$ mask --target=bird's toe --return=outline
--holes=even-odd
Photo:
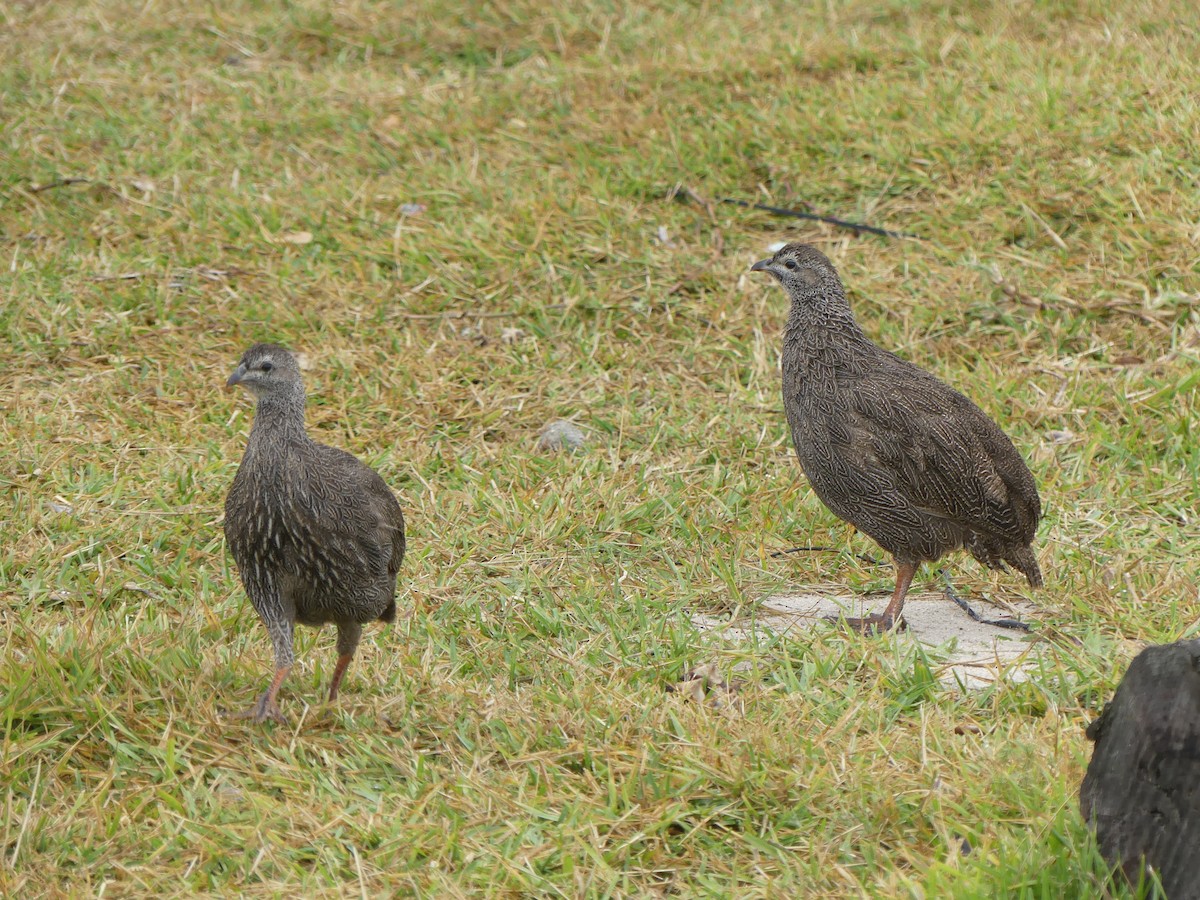
[[[279,708],[278,703],[267,695],[263,695],[251,708],[232,714],[231,718],[240,720],[247,719],[257,724],[269,721],[287,725],[287,721]]]
[[[903,617],[895,619],[889,616],[875,614],[863,617],[855,617],[827,616],[826,620],[844,627],[848,630],[866,635],[874,635],[907,630],[907,624]]]

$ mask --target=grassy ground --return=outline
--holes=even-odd
[[[1096,897],[1105,873],[1075,807],[1090,721],[1141,644],[1200,634],[1197,417],[1200,206],[1199,16],[1191,3],[1025,2],[635,3],[590,0],[551,12],[540,2],[298,3],[14,3],[0,8],[1,485],[4,546],[0,560],[0,891],[19,897],[68,893],[430,894]],[[1035,595],[1057,648],[1031,682],[964,694],[933,679],[936,662],[902,640],[864,640],[825,630],[803,640],[710,646],[689,624],[693,612],[742,614],[783,586],[832,581],[860,591],[888,587],[890,572],[856,560],[873,545],[847,532],[813,497],[790,453],[777,382],[783,295],[746,267],[779,239],[812,239],[837,261],[867,331],[965,390],[1001,421],[1031,462],[1048,511],[1037,547],[1049,585]],[[399,492],[411,527],[399,625],[370,629],[335,708],[320,702],[333,665],[333,631],[301,633],[299,665],[282,693],[290,728],[227,723],[219,710],[247,705],[268,679],[269,647],[225,551],[219,516],[252,416],[248,400],[222,388],[242,349],[257,339],[278,339],[308,354],[311,430],[373,463]],[[667,198],[674,188],[803,207],[924,235],[923,243],[864,237],[719,204],[707,209]],[[698,662],[745,666],[738,710],[717,710],[665,690]],[[575,457],[535,451],[537,430],[553,417],[574,417],[590,435]],[[975,593],[1024,589],[959,557],[955,577]],[[770,558],[795,543],[831,544],[848,552]]]

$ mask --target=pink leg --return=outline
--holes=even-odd
[[[350,662],[353,657],[352,653],[340,654],[333,674],[329,694],[329,701],[333,701],[337,699],[340,683]]]
[[[888,605],[883,613],[859,618],[848,618],[844,620],[847,627],[865,634],[888,632],[898,627],[901,631],[905,627],[901,614],[904,602],[917,569],[916,564],[906,563],[897,563],[897,576],[895,589]]]

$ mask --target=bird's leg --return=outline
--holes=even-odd
[[[897,573],[896,584],[892,597],[882,614],[874,614],[859,618],[839,618],[829,617],[831,621],[838,622],[844,621],[847,628],[867,634],[889,632],[894,629],[903,630],[907,627],[900,614],[907,594],[917,569],[917,565],[913,563],[897,563]]]
[[[1028,623],[1015,619],[985,619],[972,607],[970,603],[955,592],[948,574],[944,572],[943,575],[945,580],[944,595],[955,602],[960,608],[964,610],[973,621],[990,626],[1023,631],[1028,633],[1032,629]]]
[[[329,692],[329,702],[337,699],[340,683],[348,666],[352,659],[360,639],[362,631],[361,624],[352,623],[339,623],[338,630],[337,650],[339,655],[333,675]]]
[[[270,686],[253,707],[233,717],[238,718],[247,718],[259,723],[269,720],[282,723],[287,723],[279,708],[277,699],[280,688],[294,662],[293,647],[293,635],[294,627],[291,621],[282,616],[278,618],[272,617],[269,621],[264,617],[275,652],[276,668],[274,677]]]

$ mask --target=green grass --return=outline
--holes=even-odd
[[[1107,875],[1076,809],[1089,749],[1082,733],[1140,645],[1200,635],[1197,421],[1200,17],[1186,2],[931,3],[575,3],[345,2],[281,4],[13,3],[0,10],[0,333],[3,549],[0,553],[0,892],[11,894],[549,895],[1095,897]],[[841,553],[772,559],[769,552],[804,542],[875,552],[816,502],[790,452],[777,381],[783,294],[745,271],[775,240],[814,240],[836,260],[867,332],[961,388],[997,417],[1032,463],[1048,513],[1037,545],[1048,585],[1036,594],[1046,631],[1068,636],[1030,682],[966,694],[938,685],[929,660],[903,643],[818,632],[802,639],[716,645],[691,628],[690,614],[747,612],[772,590],[816,580],[879,589],[891,576]],[[222,719],[220,709],[247,705],[268,679],[270,649],[225,551],[219,516],[251,421],[248,400],[222,388],[242,349],[265,338],[308,353],[311,431],[368,459],[400,494],[411,530],[399,625],[370,629],[335,707],[320,702],[334,659],[332,630],[300,632],[299,663],[281,697],[292,726],[256,728]],[[792,205],[924,235],[922,243],[861,237],[717,203],[711,210],[667,198],[677,184],[701,194]],[[666,689],[704,661],[743,666],[739,711],[715,710]],[[545,457],[533,447],[540,426],[572,416],[590,433],[583,454]],[[1022,589],[959,557],[955,577],[978,592]]]

